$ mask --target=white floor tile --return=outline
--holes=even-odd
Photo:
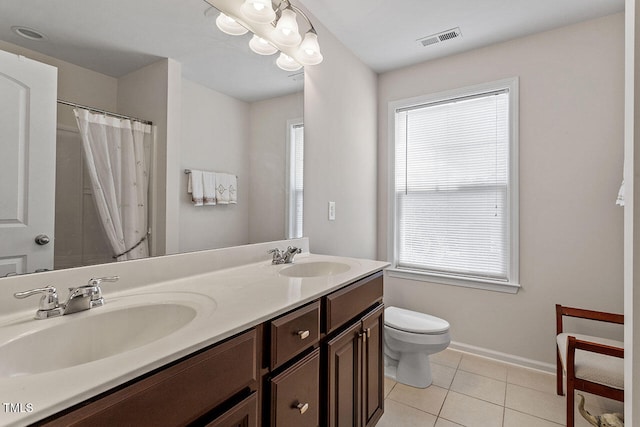
[[[508,408],[550,421],[560,424],[564,424],[566,419],[566,415],[565,411],[566,405],[564,396],[559,396],[527,388],[513,384],[507,384],[507,388],[505,406]]]
[[[440,416],[446,419],[465,426],[482,427],[501,427],[503,422],[503,414],[504,408],[501,406],[451,391],[450,391],[445,400]]]
[[[461,425],[445,419],[443,418],[438,418],[436,422],[435,427],[460,427]]]
[[[399,383],[397,383],[387,398],[429,413],[437,416],[438,415],[447,394],[447,390],[433,385],[424,389],[415,388]]]
[[[556,376],[553,374],[517,366],[508,366],[507,371],[507,382],[529,388],[553,394],[556,394]]]
[[[377,427],[434,427],[436,420],[436,416],[427,413],[395,401],[388,399],[385,402],[385,411],[383,415],[376,426]]]
[[[502,381],[480,375],[458,370],[451,385],[450,390],[503,406],[505,401],[506,383]]]
[[[435,363],[431,363],[432,378],[433,380],[432,384],[446,389],[450,387],[456,372],[456,369],[448,366]]]
[[[474,355],[464,354],[458,368],[460,370],[477,374],[503,381],[506,381],[507,375],[507,364]]]
[[[388,397],[389,394],[396,384],[396,383],[397,382],[392,379],[385,377],[384,380],[384,394],[385,398]]]
[[[506,407],[504,417],[504,427],[559,427],[562,425],[526,414],[512,410]]]

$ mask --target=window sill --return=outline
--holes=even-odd
[[[519,284],[508,283],[489,280],[456,278],[448,276],[444,276],[413,270],[394,268],[390,268],[385,269],[387,276],[392,277],[441,284],[464,287],[492,291],[505,293],[516,294],[521,287]]]

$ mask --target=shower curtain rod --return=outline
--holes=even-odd
[[[151,121],[139,119],[137,118],[119,114],[99,109],[67,101],[59,99],[58,98],[57,103],[58,103],[74,107],[82,108],[97,113],[107,115],[118,118],[127,119],[139,122],[145,124],[150,125],[154,125]]]

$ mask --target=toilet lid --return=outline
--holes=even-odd
[[[448,322],[437,317],[422,313],[395,307],[386,307],[385,312],[384,324],[388,326],[403,331],[424,334],[436,334],[448,331],[450,326]]]

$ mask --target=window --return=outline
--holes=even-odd
[[[512,292],[518,289],[517,142],[517,78],[421,98],[397,102],[391,105],[393,142],[392,183],[393,194],[391,224],[392,241],[390,253],[393,264],[390,274],[438,282]]]
[[[287,238],[299,238],[303,237],[303,187],[304,135],[304,126],[301,119],[297,120],[289,120],[287,124],[287,222],[286,226],[287,232]]]

